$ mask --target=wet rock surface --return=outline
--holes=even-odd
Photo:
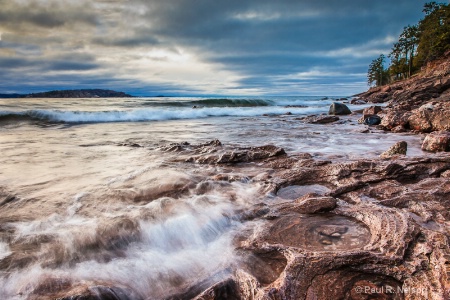
[[[450,167],[450,156],[441,156],[433,159],[415,159],[401,158],[394,162],[384,161],[358,161],[345,164],[330,163],[318,166],[311,162],[311,170],[306,165],[304,170],[277,170],[277,181],[280,186],[302,183],[319,183],[332,188],[328,194],[338,198],[336,207],[330,212],[305,215],[297,209],[299,200],[272,206],[271,218],[262,229],[240,245],[249,251],[264,250],[278,251],[285,255],[287,263],[277,280],[263,284],[253,275],[253,289],[257,299],[442,299],[448,298],[448,266],[449,260],[448,236],[449,206],[450,184],[443,178]],[[241,285],[250,285],[248,277]],[[415,290],[414,294],[400,291]],[[307,195],[303,198],[312,198]]]
[[[450,219],[450,155],[443,153],[434,156],[413,158],[402,155],[395,155],[389,160],[373,159],[338,162],[317,160],[310,156],[288,156],[269,155],[258,161],[260,169],[269,170],[270,175],[245,177],[261,183],[266,192],[276,199],[242,213],[237,217],[246,222],[256,222],[257,226],[251,226],[236,237],[235,242],[241,261],[233,270],[230,279],[204,289],[195,299],[449,299],[450,275],[449,225]],[[210,150],[196,154],[195,161],[206,161]],[[398,142],[392,152],[404,154],[404,142]],[[244,174],[246,165],[253,160],[245,160],[236,165]],[[215,180],[230,181],[231,177],[215,174]],[[229,151],[233,151],[227,146],[220,145]],[[248,148],[251,152],[260,148]],[[217,163],[217,155],[213,162]]]
[[[386,151],[381,154],[380,157],[383,158],[389,158],[398,155],[406,155],[407,151],[407,144],[405,141],[401,141],[399,142],[398,142],[392,146]]]
[[[304,216],[297,214],[289,214],[287,215],[278,217],[262,239],[261,243],[265,242],[274,245],[280,244],[284,246],[291,247],[313,251],[330,251],[359,249],[364,247],[368,242],[370,238],[369,232],[364,225],[351,218],[347,218],[342,216],[330,215]]]
[[[183,152],[183,154],[189,154],[189,157],[185,159],[186,162],[190,162],[202,164],[232,164],[246,162],[252,162],[274,157],[286,155],[286,153],[283,148],[272,145],[268,145],[253,147],[226,147],[218,140],[214,140],[203,144],[191,145],[186,142],[167,145],[160,148],[160,150],[168,152]]]
[[[369,107],[364,109],[363,111],[363,115],[375,115],[379,113],[380,112],[382,112],[382,107],[380,106],[371,106]]]
[[[433,132],[426,136],[423,142],[422,146],[422,150],[426,151],[435,152],[440,152],[444,151],[446,152],[450,151],[450,132],[443,131],[439,131],[437,132]]]
[[[313,124],[326,124],[335,122],[339,120],[339,117],[335,116],[320,115],[320,116],[313,115],[301,119],[303,122]]]
[[[301,198],[295,201],[299,203],[295,207],[295,211],[304,214],[311,214],[328,211],[334,209],[337,201],[332,197],[321,197],[318,195],[312,194],[308,194]]]
[[[106,262],[125,257],[126,249],[143,239],[142,220],[154,220],[183,205],[172,200],[184,194],[196,195],[196,201],[209,201],[202,196],[220,189],[230,189],[234,183],[258,182],[261,201],[239,210],[228,211],[206,225],[203,234],[209,239],[214,239],[218,234],[210,224],[221,221],[227,229],[235,221],[244,226],[237,232],[232,242],[237,261],[205,279],[192,278],[186,279],[175,273],[158,275],[171,289],[158,299],[424,299],[448,299],[450,283],[450,251],[449,247],[450,201],[450,153],[441,153],[418,157],[395,156],[386,161],[380,158],[348,160],[320,160],[309,154],[288,155],[280,148],[272,145],[256,147],[242,147],[222,144],[218,139],[202,144],[179,143],[160,147],[158,151],[164,151],[173,155],[171,162],[188,167],[197,162],[209,170],[207,177],[192,178],[190,182],[179,178],[181,191],[174,194],[172,188],[156,189],[145,197],[132,201],[152,204],[153,198],[166,197],[155,214],[143,211],[141,222],[133,218],[115,217],[106,223],[98,222],[94,236],[77,236],[77,248],[71,253],[65,252],[54,236],[43,234],[33,240],[14,239],[8,242],[13,253],[0,260],[0,272],[10,272],[27,267],[40,256],[41,268],[53,268],[81,263]],[[31,286],[24,286],[31,300],[63,299],[68,300],[92,299],[107,300],[148,299],[147,295],[116,282],[88,282],[54,277]],[[4,237],[12,228],[0,224],[0,236]],[[170,243],[185,243],[189,238],[179,240],[169,236]],[[237,195],[229,193],[230,201],[236,201]],[[2,197],[10,197],[11,192],[4,190]],[[35,249],[47,249],[43,254]]]
[[[331,115],[347,115],[351,114],[351,110],[344,104],[337,102],[333,102],[330,107],[329,110],[328,114]]]
[[[377,115],[367,115],[369,116],[364,115],[363,118],[364,121],[363,122],[364,124],[372,126],[375,125],[379,125],[381,122],[381,117],[380,117]]]

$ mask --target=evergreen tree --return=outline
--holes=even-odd
[[[418,52],[418,62],[421,66],[428,62],[436,59],[443,55],[446,51],[450,50],[450,9],[449,5],[434,2],[430,2],[425,4],[423,11],[425,13],[425,17],[419,22],[419,45],[417,50]]]
[[[387,73],[384,67],[385,59],[385,57],[382,53],[378,58],[373,60],[371,64],[369,66],[368,73],[367,77],[369,86],[373,85],[374,82],[376,86],[380,86],[387,83]]]
[[[419,41],[418,36],[419,35],[418,26],[414,25],[414,26],[407,25],[409,26],[404,27],[403,31],[399,37],[398,43],[395,43],[389,56],[392,62],[390,73],[397,78],[405,78],[411,76],[413,69],[413,63],[417,45]]]
[[[385,59],[384,55],[380,55],[377,59],[373,60],[369,67],[367,77],[369,86],[374,84],[377,86],[383,85],[389,82],[392,77],[395,80],[407,78],[428,62],[436,59],[440,57],[450,50],[450,4],[438,3],[433,1],[425,4],[423,10],[425,17],[416,25],[409,25],[405,27],[399,37],[398,42],[394,43],[391,53],[388,56],[391,61],[389,68],[385,71],[384,67]]]

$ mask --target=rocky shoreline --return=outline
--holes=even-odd
[[[381,128],[388,131],[397,132],[411,131],[418,133],[427,133],[435,131],[450,131],[450,52],[446,57],[427,65],[422,72],[407,80],[381,87],[373,88],[364,93],[355,96],[359,98],[352,100],[374,103],[386,103],[385,108],[376,113],[381,117]]]
[[[399,142],[378,158],[343,162],[313,159],[309,154],[287,156],[283,150],[272,146],[246,149],[226,149],[217,141],[191,150],[189,162],[220,164],[243,164],[258,160],[260,168],[270,170],[249,180],[261,180],[266,188],[263,192],[279,197],[285,194],[289,195],[285,201],[259,205],[245,215],[246,219],[267,219],[264,227],[252,232],[244,233],[236,239],[236,246],[247,261],[226,280],[207,289],[197,296],[186,295],[170,299],[341,299],[450,299],[450,154],[445,152],[450,151],[450,56],[427,66],[422,73],[409,80],[370,90],[357,96],[352,103],[388,103],[384,107],[374,106],[364,109],[360,122],[386,131],[397,132],[428,133],[421,148],[425,151],[440,153],[414,157],[406,157],[407,146],[405,142]],[[345,115],[351,113],[337,102],[330,109],[330,116],[311,116],[300,120],[307,123],[318,124],[334,123],[340,119],[334,115]],[[302,194],[298,192],[309,186],[321,187],[321,192]],[[215,174],[215,180],[240,180],[223,174]],[[190,151],[180,146],[176,151]],[[271,150],[261,153],[267,147]]]
[[[449,299],[450,252],[448,247],[450,211],[450,155],[445,153],[428,157],[408,158],[402,155],[387,159],[359,160],[345,163],[317,160],[307,154],[288,156],[281,149],[260,153],[263,147],[247,149],[228,149],[216,141],[207,144],[191,148],[182,147],[178,149],[180,156],[188,155],[187,162],[195,162],[232,165],[258,161],[261,169],[269,170],[248,179],[261,181],[266,186],[262,192],[281,197],[285,194],[289,195],[284,201],[258,205],[240,216],[246,220],[268,220],[263,228],[253,232],[247,232],[236,238],[236,248],[242,252],[246,262],[228,279],[208,289],[197,296],[184,294],[169,299],[411,299]],[[322,193],[309,193],[302,195],[297,192],[308,186],[322,187]],[[211,178],[224,181],[239,180],[243,178],[231,178],[225,174],[216,174]]]
[[[362,116],[360,122],[366,124],[365,130],[384,130],[392,134],[399,132],[427,134],[421,147],[428,152],[416,157],[406,156],[407,144],[400,141],[377,158],[363,158],[344,160],[315,157],[309,153],[287,154],[283,148],[272,145],[246,147],[224,144],[217,139],[203,144],[173,143],[153,149],[170,157],[170,163],[192,169],[201,166],[211,167],[206,178],[199,178],[198,182],[176,183],[159,186],[145,194],[135,194],[131,199],[132,203],[149,203],[164,196],[176,199],[188,194],[202,195],[218,186],[228,187],[232,182],[254,182],[260,187],[259,193],[265,200],[223,217],[230,221],[234,220],[249,225],[234,237],[233,246],[240,261],[221,272],[219,281],[186,282],[173,280],[177,290],[165,299],[200,299],[204,300],[233,299],[325,299],[450,299],[450,176],[449,129],[450,63],[446,60],[408,81],[370,90],[353,99],[354,103],[387,103],[382,107],[374,105],[350,116],[336,117],[351,113],[337,102],[329,115],[311,116],[296,120],[317,126],[339,126],[339,122]],[[76,282],[49,276],[48,280],[33,288],[28,299],[38,300],[51,299],[71,300],[98,299],[128,300],[147,299],[138,292],[111,282],[90,281]],[[114,257],[130,244],[140,239],[138,221],[125,218],[109,225],[100,234],[98,245],[87,241],[74,261],[89,259],[89,253],[106,246],[108,257]],[[24,267],[31,262],[24,253],[17,251],[0,261],[0,271],[5,272]],[[16,200],[16,194],[0,189],[0,206],[4,207]],[[33,254],[33,246],[14,239],[11,247]],[[115,145],[132,149],[143,149],[146,145],[130,142]],[[49,247],[63,262],[67,254]],[[0,234],[8,235],[9,228],[0,226]],[[124,195],[104,194],[107,198],[120,197]],[[49,266],[61,264],[57,259]]]
[[[174,162],[186,164],[205,164],[220,167],[221,172],[211,172],[208,181],[226,184],[235,181],[251,181],[260,183],[261,193],[274,200],[255,204],[244,211],[226,217],[244,222],[260,222],[262,226],[251,227],[234,238],[234,248],[241,258],[241,263],[226,272],[225,279],[210,286],[209,281],[179,288],[179,292],[165,299],[353,299],[450,299],[450,253],[449,249],[450,191],[450,157],[448,153],[431,154],[425,157],[411,157],[396,155],[383,159],[361,159],[344,162],[316,159],[307,153],[287,155],[282,148],[270,145],[257,147],[236,147],[213,141],[195,146],[186,142],[161,147],[159,151],[173,154]],[[125,287],[96,282],[73,285],[49,281],[37,288],[30,299],[146,299]],[[156,198],[167,196],[177,198],[193,189],[200,193],[209,186],[187,185],[158,191]],[[127,240],[127,227],[119,224],[120,232],[112,228],[102,237],[106,241]],[[146,203],[155,198],[150,195],[136,197],[135,202]],[[133,224],[131,231],[137,230]],[[14,257],[8,262],[13,264]]]

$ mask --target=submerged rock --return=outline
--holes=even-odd
[[[325,124],[335,122],[339,120],[339,117],[335,116],[322,115],[318,116],[312,115],[313,116],[309,116],[302,119],[303,122],[313,124]]]
[[[71,296],[67,297],[61,298],[61,300],[137,300],[143,298],[138,298],[134,295],[129,295],[126,290],[119,288],[115,287],[99,286],[88,287],[88,290],[81,294]]]
[[[220,149],[223,151],[208,151],[204,148],[200,153],[202,154],[189,157],[185,162],[194,162],[204,164],[225,164],[236,163],[251,162],[265,159],[278,156],[285,155],[286,153],[283,148],[277,147],[273,145],[264,145],[266,146],[252,147],[246,148],[240,147],[228,150],[226,149]]]
[[[346,115],[351,114],[351,112],[349,108],[344,104],[336,102],[333,102],[330,107],[329,110],[328,114],[331,115]]]
[[[46,281],[38,285],[34,290],[30,299],[40,300],[47,299],[72,300],[142,300],[144,299],[137,294],[129,289],[115,286],[97,285],[88,286],[84,283],[74,284],[67,280],[59,279],[47,279]]]

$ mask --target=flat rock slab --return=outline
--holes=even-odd
[[[313,124],[326,124],[338,121],[339,119],[340,121],[339,117],[335,116],[321,115],[319,116],[309,116],[303,119],[302,118],[303,122]]]
[[[337,203],[336,199],[332,197],[310,197],[312,198],[303,199],[299,199],[298,204],[293,208],[297,212],[305,214],[312,214],[320,212],[329,211],[335,208]]]
[[[330,192],[330,189],[322,185],[314,184],[312,185],[303,185],[305,186],[298,185],[294,185],[285,187],[280,189],[277,193],[277,197],[279,197],[283,199],[292,200],[298,199],[298,198],[310,193],[314,193],[320,195]]]

